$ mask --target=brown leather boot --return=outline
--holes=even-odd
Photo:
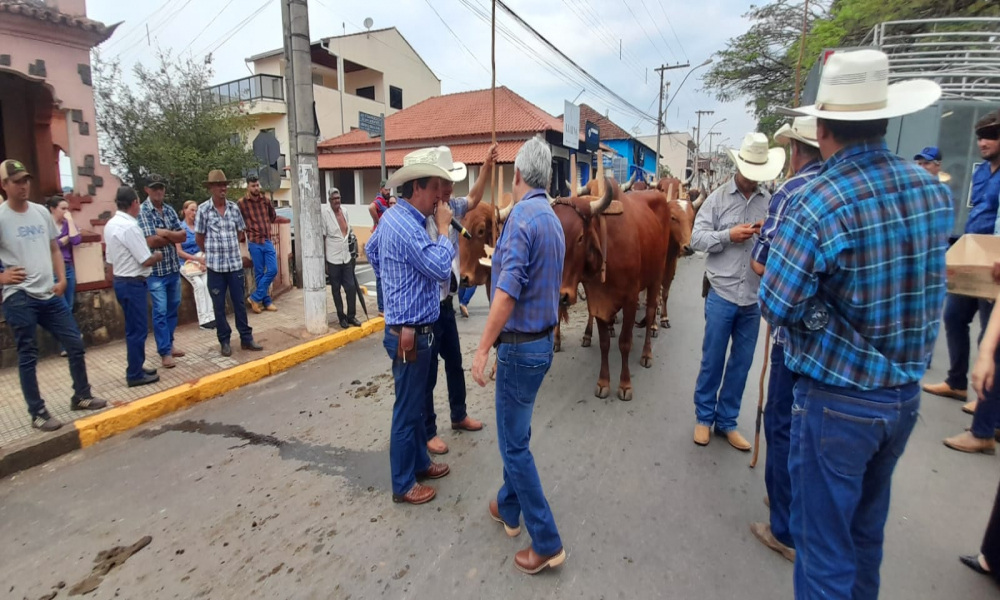
[[[968,395],[967,390],[958,390],[950,387],[946,382],[935,384],[926,384],[921,387],[923,391],[937,396],[959,400],[966,401]]]
[[[738,431],[734,430],[727,433],[723,434],[731,446],[740,451],[747,452],[751,450],[752,446]]]
[[[695,426],[694,435],[694,443],[700,446],[707,446],[710,441],[710,427],[699,424]]]
[[[498,502],[495,500],[491,500],[489,504],[489,513],[492,519],[503,524],[506,534],[510,537],[517,537],[521,531],[520,526],[515,527],[511,527],[500,517],[498,509]]]
[[[448,453],[449,449],[447,445],[439,436],[436,436],[427,442],[427,449],[431,454],[440,455]]]
[[[415,505],[419,505],[430,501],[435,497],[436,491],[430,487],[417,483],[406,493],[401,495],[393,494],[392,498],[394,503],[409,503]]]
[[[768,523],[755,522],[750,524],[750,529],[757,539],[769,548],[777,552],[790,562],[794,563],[795,559],[795,550],[787,546],[775,538]]]
[[[417,479],[438,479],[450,474],[450,469],[448,465],[444,463],[434,463],[432,462],[429,468],[426,470],[417,474]]]
[[[992,438],[981,439],[976,437],[970,431],[966,431],[958,435],[948,438],[943,441],[944,445],[950,448],[961,452],[970,453],[981,453],[989,455],[995,454],[996,448],[996,441]]]
[[[967,403],[962,406],[962,411],[967,414],[974,415],[975,411],[978,404],[978,399]]]
[[[561,548],[554,554],[550,556],[541,556],[535,553],[532,547],[529,547],[516,553],[514,561],[517,568],[523,572],[530,574],[535,574],[547,567],[554,568],[563,564],[566,559],[566,555],[565,550]]]
[[[483,428],[482,422],[472,418],[470,416],[466,416],[461,422],[453,422],[451,426],[453,430],[478,431]]]

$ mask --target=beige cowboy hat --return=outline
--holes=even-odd
[[[780,108],[779,113],[794,116],[811,116],[829,120],[844,121],[857,121],[886,119],[915,113],[931,105],[939,99],[942,93],[939,84],[926,79],[912,79],[889,85],[889,63],[887,55],[880,51],[867,49],[847,52],[836,52],[830,55],[822,71],[815,104],[794,109]]]
[[[206,180],[203,185],[210,186],[215,184],[224,183],[228,185],[230,181],[222,170],[217,169],[209,171],[207,182]]]
[[[792,123],[786,123],[774,134],[773,138],[776,143],[783,144],[790,144],[793,139],[813,147],[818,148],[819,146],[817,139],[817,120],[813,117],[795,117]]]
[[[421,149],[407,154],[404,158],[402,168],[389,177],[385,187],[392,189],[406,182],[426,177],[437,177],[454,182],[463,181],[467,176],[467,168],[465,164],[453,161],[450,148],[443,146],[438,147]]]
[[[766,134],[756,132],[746,134],[738,151],[732,148],[726,148],[741,175],[752,181],[761,182],[774,180],[780,173],[784,165],[785,159],[785,152],[783,148],[768,148],[768,142]]]

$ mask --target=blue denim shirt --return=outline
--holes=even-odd
[[[995,232],[1000,202],[1000,168],[995,172],[991,172],[991,163],[984,161],[978,165],[973,174],[971,200],[972,206],[965,227],[965,233],[982,234],[991,234]]]

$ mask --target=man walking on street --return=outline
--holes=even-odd
[[[472,418],[467,414],[465,377],[462,365],[462,351],[457,326],[454,304],[454,297],[459,288],[458,245],[459,231],[450,227],[448,236],[456,250],[449,279],[441,285],[440,315],[434,326],[430,375],[428,379],[425,411],[428,449],[432,454],[446,454],[449,446],[437,435],[436,414],[434,408],[434,392],[438,376],[438,356],[444,358],[452,430],[478,431],[483,428],[482,422]],[[467,168],[463,163],[453,162],[449,179],[443,180],[441,194],[442,202],[447,203],[455,218],[460,222],[470,210],[476,209],[482,198],[496,157],[496,146],[491,146],[484,161],[483,169],[467,198],[452,198],[454,183],[464,180],[467,174]],[[432,216],[427,218],[427,231],[433,241],[439,236]],[[445,163],[452,161],[451,151],[446,147],[439,147]]]
[[[374,235],[380,220],[384,213],[390,208],[391,190],[387,185],[387,180],[382,180],[380,184],[379,192],[375,199],[369,206],[369,212],[373,221],[372,234]],[[375,272],[377,305],[380,317],[384,312],[384,303],[380,277]]]
[[[795,552],[789,525],[791,486],[788,465],[794,382],[797,376],[784,365],[784,335],[781,327],[772,330],[773,340],[770,363],[771,370],[768,386],[767,405],[764,414],[764,430],[766,442],[765,484],[769,501],[770,518],[768,523],[751,523],[750,529],[761,542],[794,563]],[[811,117],[796,117],[791,125],[785,124],[773,135],[776,143],[790,145],[790,164],[795,175],[786,181],[770,200],[767,217],[753,249],[751,267],[757,275],[763,275],[771,243],[794,194],[818,174],[823,163],[816,138],[816,119]]]
[[[758,233],[766,215],[770,197],[758,184],[776,178],[784,165],[785,154],[782,148],[768,149],[768,138],[759,132],[746,135],[738,152],[730,148],[729,152],[737,170],[733,177],[709,196],[697,213],[691,239],[691,248],[709,253],[706,264],[709,289],[705,303],[705,328],[701,364],[694,395],[697,422],[693,442],[704,447],[709,443],[712,427],[739,451],[750,451],[751,445],[736,428],[747,377],[752,363],[759,331],[760,311],[756,300],[760,278],[751,268],[752,237]],[[728,362],[725,357],[732,341]]]
[[[448,279],[457,250],[448,238],[452,214],[447,204],[440,204],[442,180],[449,178],[452,163],[445,164],[438,149],[430,148],[413,152],[404,157],[404,166],[389,179],[392,188],[401,185],[402,198],[394,209],[386,213],[377,230],[365,246],[366,253],[386,292],[384,346],[392,362],[395,396],[392,419],[390,451],[393,501],[398,503],[423,504],[434,498],[436,491],[417,482],[418,479],[438,479],[451,472],[447,464],[431,462],[426,446],[424,413],[426,387],[431,368],[430,364],[433,324],[438,319],[440,285]],[[439,238],[433,243],[425,230],[426,218],[436,211]]]
[[[35,337],[38,325],[49,331],[66,351],[74,392],[70,402],[72,410],[97,410],[106,407],[106,401],[94,398],[88,380],[83,339],[70,311],[62,297],[67,285],[62,253],[56,241],[59,233],[47,208],[29,201],[31,176],[21,162],[14,160],[5,160],[0,165],[0,182],[7,199],[0,207],[0,263],[5,268],[0,274],[2,290],[2,309],[5,319],[13,334],[17,349],[21,390],[34,428],[52,432],[63,425],[49,413],[40,392],[36,374],[38,351]]]
[[[527,141],[518,152],[514,166],[513,196],[516,200],[497,242],[492,267],[492,301],[488,318],[474,358],[472,376],[481,387],[485,387],[487,378],[485,372],[491,346],[497,350],[497,365],[495,395],[498,443],[503,465],[503,485],[488,507],[491,518],[502,524],[507,535],[513,537],[520,533],[520,518],[522,514],[532,543],[514,555],[515,567],[530,575],[565,563],[566,554],[549,505],[546,499],[530,447],[532,413],[538,391],[552,362],[554,328],[557,323],[565,244],[562,226],[551,207],[546,192],[552,178],[552,157],[548,145],[538,136]]]
[[[759,293],[763,315],[773,326],[784,328],[786,366],[800,376],[794,386],[789,465],[792,494],[790,524],[796,552],[794,586],[796,600],[850,600],[878,598],[885,523],[888,517],[892,474],[918,418],[921,392],[918,384],[937,339],[945,282],[945,255],[954,209],[942,184],[917,165],[890,152],[884,140],[890,119],[922,110],[940,98],[940,86],[928,80],[910,80],[888,85],[888,56],[874,49],[831,54],[822,73],[815,104],[788,111],[797,116],[817,116],[817,139],[825,162],[819,174],[793,198],[775,234]]]
[[[233,307],[234,318],[241,342],[242,349],[250,351],[262,351],[262,347],[254,341],[247,317],[245,302],[245,277],[238,235],[247,228],[237,204],[225,199],[229,181],[221,170],[211,170],[205,185],[210,189],[212,195],[210,199],[199,206],[195,222],[196,242],[205,254],[208,286],[212,299],[216,320],[216,329],[222,356],[229,357],[232,353],[230,342],[232,331],[226,316],[226,296],[228,291]]]
[[[138,224],[150,249],[162,253],[162,259],[154,265],[145,282],[152,304],[153,332],[162,366],[166,368],[173,368],[176,364],[174,358],[182,357],[186,353],[174,347],[174,335],[178,318],[178,311],[181,301],[180,268],[176,245],[187,239],[179,218],[173,207],[164,203],[166,187],[165,180],[159,175],[150,175],[149,183],[145,188],[147,199],[142,204],[138,213]]]
[[[273,312],[277,310],[269,294],[270,286],[277,274],[277,255],[271,237],[271,229],[276,217],[276,212],[271,202],[263,193],[257,175],[252,175],[247,178],[247,195],[239,201],[238,205],[246,227],[245,232],[248,249],[253,265],[255,284],[255,289],[247,301],[254,313],[259,314],[264,310]]]
[[[351,228],[346,212],[342,210],[340,191],[334,187],[330,193],[328,203],[321,208],[325,246],[327,276],[329,280],[340,326],[344,329],[362,326],[356,317],[357,288],[355,284],[355,261],[351,254],[349,244]],[[346,298],[347,309],[345,314],[344,303]],[[344,298],[340,297],[342,288],[344,293]]]
[[[151,268],[163,261],[164,255],[161,250],[151,252],[143,231],[137,220],[141,210],[136,192],[131,187],[123,186],[117,190],[116,199],[117,213],[105,224],[104,235],[106,247],[106,260],[112,266],[114,291],[124,314],[127,356],[126,380],[129,388],[155,383],[160,380],[154,369],[149,372],[144,369],[145,355],[145,345],[148,333],[147,308],[147,282],[150,278]],[[156,302],[154,298],[154,333],[156,330]],[[176,320],[176,307],[173,312]]]

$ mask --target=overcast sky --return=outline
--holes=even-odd
[[[601,82],[643,112],[655,116],[658,79],[653,69],[662,64],[701,63],[722,47],[727,39],[744,31],[748,25],[741,16],[751,4],[751,0],[700,0],[696,2],[670,2],[666,0],[506,0],[510,8]],[[152,62],[156,46],[199,58],[213,48],[214,81],[219,83],[249,75],[245,57],[281,47],[280,0],[87,0],[89,17],[108,23],[124,22],[104,47],[105,55],[119,55],[126,67],[137,61]],[[442,94],[490,87],[490,26],[473,12],[472,6],[488,14],[490,0],[377,0],[373,1],[309,0],[312,39],[361,31],[366,17],[374,19],[373,28],[396,26],[442,81]],[[553,115],[562,114],[564,100],[573,100],[583,89],[558,75],[572,70],[538,43],[498,8],[498,24],[507,28],[520,43],[515,45],[497,33],[497,85],[506,85]],[[723,117],[727,121],[717,126],[716,144],[729,137],[728,145],[736,145],[756,124],[741,101],[722,105],[701,90],[700,76],[708,69],[704,66],[690,76],[666,115],[666,129],[691,131],[696,122],[695,110],[714,110],[716,114],[703,117],[703,133]],[[638,124],[643,135],[655,133],[655,127],[609,101],[592,85],[578,99],[602,112],[609,110],[611,119],[630,132]],[[671,96],[676,91],[688,69],[666,71]],[[241,28],[236,26],[260,8],[261,12]],[[152,46],[146,42],[147,25]],[[619,39],[624,59],[619,58]]]

